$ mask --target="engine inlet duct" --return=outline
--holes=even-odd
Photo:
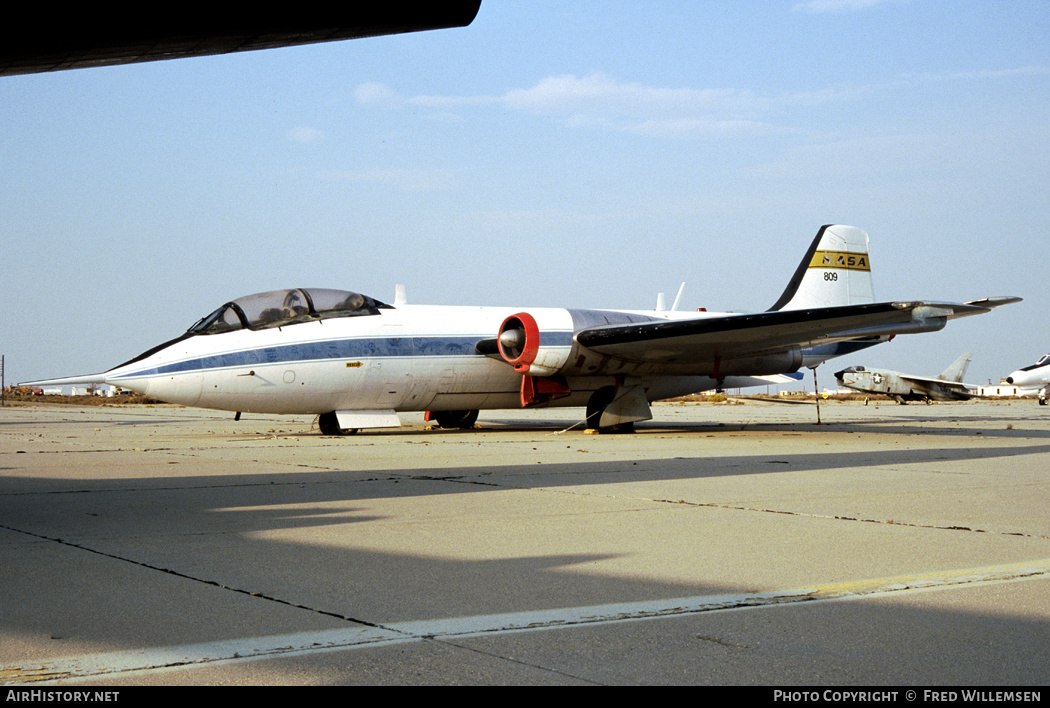
[[[525,374],[529,372],[531,365],[535,360],[539,349],[540,336],[539,329],[535,319],[526,312],[508,316],[500,326],[497,342],[500,355],[519,373]]]

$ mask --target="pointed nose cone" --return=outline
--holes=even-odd
[[[143,395],[149,395],[148,390],[149,379],[141,376],[135,373],[142,368],[142,362],[136,362],[136,364],[126,364],[113,368],[105,373],[106,383],[119,388],[129,390],[135,393]]]
[[[201,397],[203,378],[200,357],[190,357],[184,346],[178,346],[187,338],[181,337],[157,347],[107,372],[106,383],[167,402],[190,406],[196,405]]]
[[[1046,378],[1045,375],[1040,375],[1034,372],[1021,369],[1013,372],[1005,379],[1008,384],[1022,386],[1029,386],[1038,384],[1042,379]]]

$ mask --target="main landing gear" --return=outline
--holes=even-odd
[[[586,409],[586,427],[601,434],[630,433],[634,432],[634,422],[650,418],[649,408],[643,397],[639,399],[641,388],[631,391],[625,396],[614,386],[605,386],[595,391],[588,401]],[[614,400],[618,406],[613,406]]]
[[[455,410],[453,411],[427,411],[425,419],[433,422],[443,429],[473,429],[479,415],[479,410]]]
[[[325,436],[339,436],[352,435],[358,432],[358,428],[340,428],[336,412],[333,411],[319,415],[318,422],[321,434]]]

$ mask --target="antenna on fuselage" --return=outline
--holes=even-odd
[[[671,311],[676,311],[679,305],[686,283],[682,282],[680,286],[677,294],[671,308]]]
[[[669,311],[673,311],[677,310],[679,304],[685,287],[685,281],[680,286],[674,301]],[[665,295],[663,292],[659,292],[657,297],[657,301],[655,311],[666,311]]]
[[[407,302],[405,287],[403,284],[396,284],[395,287],[395,294],[394,303],[395,307],[406,304]]]

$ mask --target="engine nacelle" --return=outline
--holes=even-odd
[[[560,372],[569,361],[573,347],[573,328],[571,315],[566,310],[544,310],[534,315],[524,311],[507,317],[501,325],[498,334],[498,347],[500,355],[519,373],[532,376],[551,376]]]

